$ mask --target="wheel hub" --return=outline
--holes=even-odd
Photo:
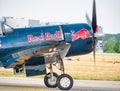
[[[66,77],[63,77],[60,81],[61,86],[65,88],[69,87],[70,85],[70,79]]]
[[[52,80],[51,78],[48,79],[48,83],[52,85],[55,85],[56,83],[57,78],[53,76]]]

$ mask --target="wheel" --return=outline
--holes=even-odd
[[[63,74],[59,76],[57,80],[57,85],[59,89],[64,90],[68,90],[72,88],[73,84],[73,79],[70,75],[64,74]]]
[[[46,74],[44,78],[44,82],[47,87],[53,88],[57,87],[57,83],[56,83],[58,75],[55,73],[53,73],[53,81],[50,77],[50,73],[49,73],[47,74]]]

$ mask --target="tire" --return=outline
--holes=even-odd
[[[52,88],[56,88],[57,86],[57,79],[58,75],[55,73],[53,73],[53,80],[55,81],[51,81],[50,74],[51,73],[49,73],[45,75],[44,79],[44,83],[47,87]]]
[[[66,74],[63,74],[59,76],[57,80],[57,85],[59,89],[64,90],[68,90],[72,88],[73,84],[73,79],[70,75]]]

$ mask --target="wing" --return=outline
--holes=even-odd
[[[49,63],[50,62],[49,58],[50,59],[49,57],[53,58],[52,57],[53,55],[54,57],[55,52],[58,51],[59,51],[62,58],[64,58],[64,57],[67,53],[70,46],[71,45],[63,41],[47,41],[45,42],[44,42],[40,44],[36,45],[26,49],[24,49],[18,52],[5,56],[1,58],[0,59],[1,62],[4,67],[6,68],[10,67],[8,68],[12,67],[13,69],[15,66],[19,64],[23,64],[25,60],[27,60],[31,58],[32,57],[37,55],[38,56],[43,56],[47,57],[44,59],[46,59],[46,63]],[[55,61],[53,59],[51,60]],[[41,46],[42,45],[44,46]]]

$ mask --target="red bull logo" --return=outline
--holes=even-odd
[[[74,33],[74,30],[71,30],[72,34],[72,38],[73,36],[72,41],[75,41],[79,39],[80,38],[84,40],[85,39],[90,37],[91,36],[88,30],[84,28],[78,31],[79,32]]]

